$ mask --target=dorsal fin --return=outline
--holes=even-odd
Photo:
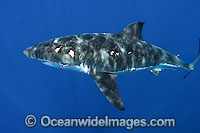
[[[135,37],[140,40],[143,40],[142,35],[141,36],[142,29],[144,22],[134,22],[136,23],[132,23],[127,26],[121,33],[121,34],[126,35],[130,37]]]

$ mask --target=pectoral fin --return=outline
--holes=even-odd
[[[109,102],[115,107],[120,110],[125,110],[124,106],[119,93],[117,86],[116,80],[117,74],[113,74],[102,72],[95,72],[97,73],[90,72],[90,74],[94,80],[97,85],[103,93]]]

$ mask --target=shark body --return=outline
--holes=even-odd
[[[91,75],[95,82],[98,87],[105,96],[110,103],[115,107],[120,110],[124,110],[125,108],[121,99],[117,86],[116,80],[118,73],[123,72],[132,71],[130,72],[146,69],[150,69],[154,74],[158,75],[161,70],[166,69],[172,69],[181,68],[189,70],[188,74],[184,77],[186,78],[190,72],[194,69],[194,66],[200,58],[200,53],[194,62],[190,64],[186,63],[177,56],[170,53],[154,45],[150,44],[143,40],[141,33],[144,22],[137,22],[128,25],[122,32],[118,33],[88,33],[57,38],[46,41],[30,47],[24,50],[24,54],[32,59],[36,59],[40,60],[45,64],[52,66],[63,68],[74,68],[90,75]]]

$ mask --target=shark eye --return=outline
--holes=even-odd
[[[62,49],[64,54],[68,54],[69,55],[73,58],[75,57],[75,52],[73,47],[63,47],[63,49]]]

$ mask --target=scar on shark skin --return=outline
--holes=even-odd
[[[124,30],[119,33],[87,33],[62,37],[49,40],[30,47],[23,51],[25,55],[32,59],[36,59],[41,61],[45,64],[50,66],[67,69],[77,70],[84,73],[91,75],[91,76],[100,90],[111,104],[115,107],[120,110],[125,110],[125,108],[118,90],[116,79],[119,73],[124,72],[135,72],[140,70],[149,69],[154,75],[158,76],[161,71],[165,69],[173,69],[182,68],[188,70],[188,72],[184,78],[188,77],[189,75],[200,58],[200,49],[197,57],[190,65],[179,58],[179,54],[177,55],[172,54],[154,45],[144,41],[141,33],[144,22],[136,22],[128,25]],[[199,43],[200,46],[200,40]]]

